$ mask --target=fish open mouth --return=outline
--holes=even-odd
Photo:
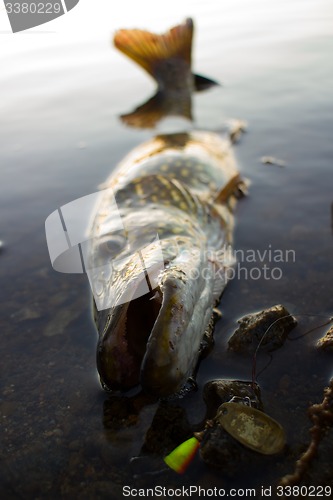
[[[161,308],[163,296],[159,288],[155,288],[154,290],[127,303],[115,307],[109,315],[104,332],[100,338],[97,350],[97,365],[102,384],[106,389],[113,390],[128,390],[134,387],[140,383],[140,374],[142,362],[146,352],[147,342],[155,324]]]
[[[130,302],[128,309],[126,327],[126,337],[128,341],[128,349],[130,354],[139,360],[140,366],[146,350],[147,342],[157,318],[162,304],[162,294],[159,289],[153,291]]]
[[[214,278],[212,264],[208,263],[207,272],[192,276],[190,272],[195,262],[198,269],[203,265],[203,256],[201,250],[193,248],[190,261],[169,268],[159,276],[158,284],[146,294],[105,311],[98,312],[97,321],[100,333],[100,337],[97,350],[97,364],[102,384],[106,389],[127,391],[140,384],[145,392],[160,397],[166,397],[181,390],[187,379],[192,376],[200,355],[200,347],[204,333],[211,319],[215,293],[213,284]],[[135,287],[132,280],[130,291],[134,298],[143,280],[138,280]],[[129,283],[121,295],[128,297]]]

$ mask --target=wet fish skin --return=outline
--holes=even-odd
[[[91,250],[92,268],[97,270],[105,260],[105,252],[110,250],[110,270],[114,261],[123,262],[120,267],[104,276],[96,276],[100,289],[100,298],[108,301],[111,293],[115,303],[105,310],[95,311],[95,319],[99,333],[97,352],[97,366],[103,386],[110,390],[127,390],[139,384],[146,391],[160,397],[179,391],[193,373],[198,360],[202,340],[227,280],[228,263],[223,258],[221,250],[231,243],[233,222],[231,203],[233,196],[223,197],[224,202],[219,201],[219,195],[238,173],[230,141],[208,131],[156,136],[130,153],[102,187],[111,188],[115,196],[124,227],[122,232],[114,232],[114,213],[110,212],[110,201],[107,194],[103,195],[94,217],[91,230],[93,245]],[[142,285],[142,264],[138,256],[148,245],[149,250],[145,255],[146,272],[156,270],[150,292],[125,303],[123,299],[135,296],[135,290]],[[158,267],[160,250],[163,256],[163,267]],[[151,244],[157,234],[160,244]]]

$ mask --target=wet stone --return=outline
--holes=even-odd
[[[230,477],[236,476],[243,470],[251,466],[260,467],[263,457],[259,456],[255,451],[249,450],[227,433],[219,423],[215,423],[213,427],[207,431],[204,439],[201,444],[200,451],[200,455],[203,461],[210,467],[223,471],[223,475]]]
[[[317,348],[321,350],[333,352],[333,326],[331,326],[331,327],[322,338],[318,340],[317,344]]]
[[[239,401],[250,401],[252,407],[262,410],[263,406],[260,396],[260,388],[256,383],[253,388],[251,382],[234,381],[226,380],[214,380],[205,385],[203,394],[207,407],[207,415],[209,419],[207,420],[200,448],[200,455],[203,461],[210,467],[221,470],[225,476],[231,477],[239,475],[243,471],[255,470],[261,467],[266,463],[271,460],[271,457],[264,456],[246,447],[229,434],[223,427],[216,415],[221,404],[228,402],[232,399]]]
[[[216,415],[217,411],[221,404],[228,402],[235,397],[244,400],[248,398],[251,402],[251,405],[257,409],[263,410],[259,385],[255,384],[252,388],[252,382],[248,381],[238,381],[218,379],[216,380],[212,380],[205,384],[203,392],[203,397],[207,407],[206,419],[211,419]]]
[[[250,314],[238,320],[239,326],[231,337],[228,342],[229,349],[236,352],[241,352],[254,353],[260,342],[260,347],[265,347],[268,351],[272,351],[282,346],[289,333],[297,324],[296,320],[287,310],[283,305],[277,305],[258,313]]]
[[[282,167],[284,167],[286,166],[286,162],[285,161],[275,157],[271,156],[262,156],[261,158],[261,162],[266,165],[274,165]]]

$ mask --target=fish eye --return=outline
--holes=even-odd
[[[109,256],[114,257],[121,253],[126,246],[127,245],[127,241],[124,235],[120,234],[112,234],[110,235],[109,235],[108,239],[101,244],[100,249],[101,253],[102,253]]]

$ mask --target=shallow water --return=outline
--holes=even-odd
[[[0,252],[1,302],[1,400],[2,435],[0,480],[4,498],[119,498],[126,483],[134,487],[191,485],[252,488],[276,483],[282,475],[293,471],[293,464],[309,440],[307,410],[310,402],[321,402],[323,389],[332,375],[332,355],[319,353],[313,347],[325,328],[286,344],[273,354],[272,361],[259,377],[265,409],[286,428],[290,451],[285,459],[278,457],[250,476],[241,468],[238,477],[227,481],[220,472],[208,469],[197,459],[183,478],[167,472],[156,476],[143,475],[151,465],[129,465],[130,458],[139,455],[158,405],[152,404],[131,411],[131,425],[122,421],[122,405],[110,402],[98,383],[95,365],[96,335],[91,317],[89,288],[85,276],[57,274],[50,265],[44,231],[45,218],[58,207],[95,190],[126,152],[153,134],[124,127],[117,116],[142,103],[154,91],[153,83],[136,67],[109,47],[110,34],[115,28],[137,26],[161,31],[190,14],[195,18],[197,33],[194,50],[194,70],[223,82],[223,87],[195,96],[195,128],[219,130],[228,118],[246,119],[250,127],[235,149],[242,174],[250,180],[249,196],[239,202],[236,215],[235,249],[262,251],[270,249],[294,250],[296,261],[266,265],[281,268],[281,279],[263,279],[262,262],[241,262],[240,277],[229,283],[221,302],[222,320],[216,325],[214,350],[200,365],[197,380],[199,389],[179,402],[191,424],[200,423],[206,410],[200,394],[204,383],[213,378],[250,379],[252,359],[229,354],[225,346],[239,316],[282,302],[293,314],[305,313],[291,337],[296,337],[332,315],[332,179],[333,71],[331,59],[333,45],[332,6],[328,0],[288,1],[271,2],[238,0],[232,3],[211,1],[208,8],[203,2],[183,2],[181,7],[168,10],[162,20],[147,1],[129,12],[121,5],[115,14],[103,0],[101,10],[82,17],[77,32],[1,35],[6,42],[1,49],[1,113],[0,120],[1,168],[0,201],[2,248]],[[285,160],[287,166],[263,165],[259,159],[266,154]],[[264,354],[258,359],[259,371],[269,360]]]

